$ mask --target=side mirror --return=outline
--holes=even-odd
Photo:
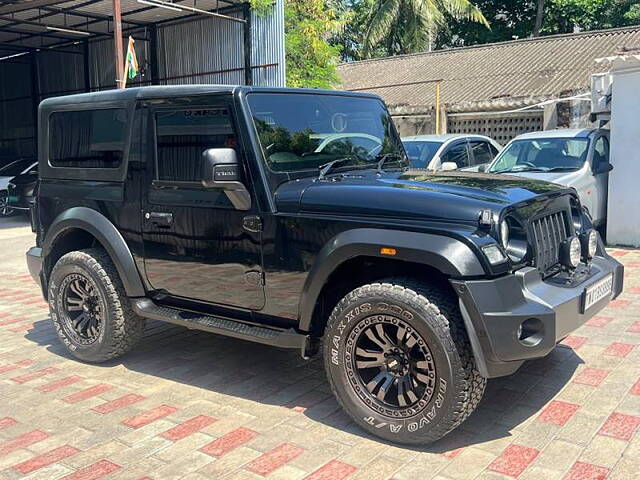
[[[479,166],[478,164],[478,169],[477,171],[481,173],[485,173],[487,168],[488,164],[480,164]]]
[[[451,171],[456,170],[458,169],[458,165],[454,162],[443,162],[441,165],[441,170],[444,171]]]
[[[607,173],[613,170],[614,166],[610,163],[603,163],[598,166],[598,167],[594,173],[598,174]]]
[[[216,149],[208,149],[203,152],[201,163],[201,180],[203,187],[211,189],[222,189],[237,210],[249,210],[251,207],[251,197],[247,189],[241,181],[240,168],[235,150],[227,148],[218,148]]]

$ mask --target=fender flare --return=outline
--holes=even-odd
[[[434,234],[366,228],[345,231],[332,238],[320,251],[313,266],[306,279],[302,292],[299,308],[300,330],[309,332],[316,303],[325,284],[332,272],[344,262],[352,258],[363,256],[395,259],[408,262],[422,264],[435,268],[446,275],[456,278],[471,276],[482,276],[486,273],[478,257],[467,244],[456,238]],[[397,250],[397,256],[391,257],[380,253],[380,247],[391,247]]]
[[[60,214],[52,223],[43,243],[43,256],[45,260],[55,245],[59,236],[69,229],[78,229],[83,230],[94,236],[105,249],[113,261],[123,283],[125,291],[129,297],[145,297],[145,291],[141,277],[129,248],[121,234],[113,224],[101,213],[86,207],[73,207]]]

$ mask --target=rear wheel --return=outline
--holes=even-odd
[[[132,310],[116,269],[107,253],[101,249],[88,249],[69,253],[60,258],[54,267],[50,277],[48,296],[52,320],[60,339],[72,355],[84,361],[98,363],[118,357],[129,351],[143,335],[145,323],[144,319],[136,315]]]
[[[477,406],[482,397],[487,382],[476,369],[454,294],[446,290],[406,278],[394,278],[383,282],[366,285],[351,292],[336,306],[329,320],[325,334],[325,366],[332,389],[345,410],[365,429],[375,435],[398,443],[415,444],[434,442],[461,424]]]

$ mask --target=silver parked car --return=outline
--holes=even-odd
[[[471,170],[477,170],[479,166],[489,164],[502,149],[501,145],[487,136],[468,134],[443,134],[441,135],[421,135],[401,138],[413,168],[435,170],[456,170],[460,169]]]
[[[489,173],[501,173],[548,181],[575,188],[579,194],[582,204],[589,213],[596,227],[603,227],[606,222],[609,171],[613,168],[609,160],[609,129],[582,129],[580,130],[553,130],[523,134],[512,140],[485,171]]]
[[[6,165],[0,169],[0,217],[5,217],[10,215],[13,213],[13,209],[8,206],[8,185],[13,178],[17,176],[28,172],[37,166],[37,160],[30,158],[26,158],[24,159],[20,159]]]

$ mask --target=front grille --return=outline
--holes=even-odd
[[[534,239],[536,265],[539,271],[544,274],[552,273],[559,267],[559,254],[560,244],[569,237],[566,220],[566,212],[561,211],[537,219],[532,222],[532,228]]]

